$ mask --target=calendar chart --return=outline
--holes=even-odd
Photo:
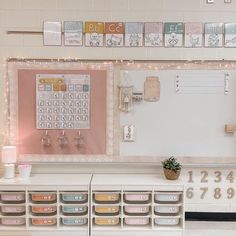
[[[82,74],[36,74],[36,129],[90,129],[90,75],[88,74],[80,75]]]

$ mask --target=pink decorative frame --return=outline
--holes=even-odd
[[[109,156],[113,154],[113,64],[95,63],[72,62],[24,61],[10,61],[8,65],[9,97],[9,110],[10,122],[8,132],[9,141],[13,145],[18,145],[19,157],[19,162],[94,162],[101,160],[109,159]],[[90,73],[93,83],[91,86],[91,130],[83,130],[81,132],[86,140],[87,151],[82,149],[80,150],[71,145],[71,148],[59,148],[58,144],[51,148],[43,148],[40,142],[40,138],[43,134],[43,130],[37,130],[35,126],[35,82],[34,78],[37,73],[54,73],[83,74]],[[72,131],[66,130],[67,138],[72,142],[76,131]],[[50,131],[50,136],[54,139],[54,144],[58,134],[58,130]]]

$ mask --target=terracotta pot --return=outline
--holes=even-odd
[[[163,168],[164,170],[165,177],[169,180],[177,180],[179,177],[181,170],[179,170],[176,172],[175,172],[172,170]]]

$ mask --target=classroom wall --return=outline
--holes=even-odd
[[[185,22],[189,21],[210,22],[231,22],[235,21],[235,16],[236,2],[234,1],[230,4],[225,4],[223,0],[215,0],[215,4],[206,4],[205,0],[166,0],[36,0],[0,0],[0,109],[3,111],[4,97],[4,86],[5,62],[6,58],[11,57],[44,58],[63,58],[100,59],[131,59],[154,60],[203,59],[236,59],[236,49],[222,48],[217,49],[209,48],[194,49],[180,48],[112,48],[100,48],[52,46],[43,46],[43,40],[42,35],[18,34],[7,35],[6,30],[42,30],[43,21],[63,21],[67,20],[98,21],[160,21],[164,22],[171,21],[181,21]],[[0,143],[4,136],[3,123],[3,115],[4,113],[0,111]]]

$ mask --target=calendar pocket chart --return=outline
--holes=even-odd
[[[36,74],[36,129],[89,129],[90,127],[90,75],[86,74],[85,75],[73,74]]]

